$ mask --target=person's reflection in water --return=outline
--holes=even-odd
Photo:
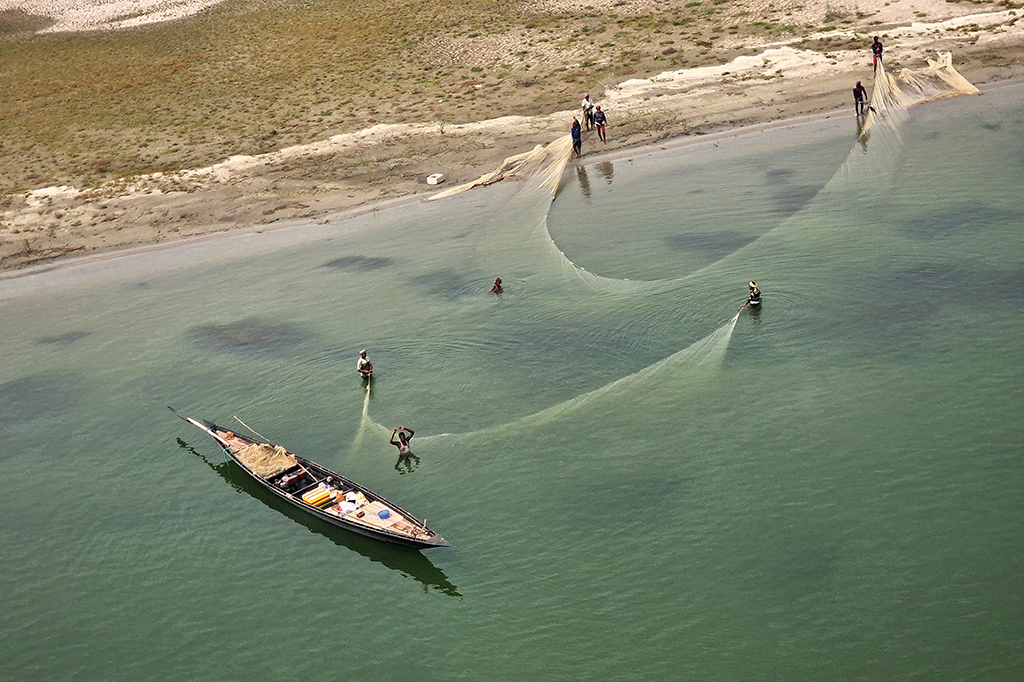
[[[856,117],[857,125],[857,139],[861,146],[863,152],[866,153],[870,136],[870,133],[865,129],[866,117]]]
[[[759,326],[761,322],[760,318],[761,314],[761,306],[757,306],[753,307],[748,307],[749,311],[749,317],[753,326]]]
[[[609,161],[605,161],[600,163],[596,164],[596,168],[605,179],[608,184],[612,184],[614,172],[613,164]]]
[[[395,470],[401,475],[413,473],[420,464],[420,458],[410,452],[410,453],[404,455],[400,454],[395,465]]]
[[[588,199],[592,197],[591,189],[586,169],[583,165],[576,166],[576,168],[579,183],[583,196]]]

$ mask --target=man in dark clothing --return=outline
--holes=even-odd
[[[853,89],[853,94],[855,101],[855,111],[858,116],[865,114],[865,106],[866,90],[860,81],[857,81],[856,85]]]
[[[573,153],[576,158],[581,158],[582,135],[581,126],[579,120],[574,117],[570,133],[571,133]]]
[[[873,64],[877,70],[878,64],[882,61],[883,46],[878,37],[875,36],[871,48],[873,55]]]
[[[749,291],[750,289],[748,300],[746,304],[744,304],[753,307],[759,306],[760,302],[761,293],[755,282],[751,281],[749,284]]]
[[[598,133],[599,139],[606,144],[606,127],[607,119],[605,114],[599,105],[598,105],[594,114],[594,122]]]

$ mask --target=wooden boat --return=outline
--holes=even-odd
[[[452,546],[446,540],[404,509],[355,482],[266,440],[251,438],[205,420],[200,421],[179,415],[173,408],[169,408],[175,415],[209,434],[222,448],[226,456],[265,488],[287,502],[324,521],[366,536],[417,549]]]

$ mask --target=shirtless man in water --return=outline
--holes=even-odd
[[[395,465],[395,469],[401,474],[412,473],[419,464],[420,461],[418,457],[412,453],[409,442],[414,434],[413,430],[403,426],[392,430],[391,438],[389,442],[397,447],[399,451],[399,458]],[[408,431],[408,437],[404,434]]]
[[[393,429],[389,443],[397,447],[399,451],[400,456],[407,456],[411,454],[410,441],[414,434],[413,430],[403,426]],[[404,434],[408,431],[408,437]],[[398,440],[396,441],[396,435]]]

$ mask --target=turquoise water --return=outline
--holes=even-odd
[[[147,680],[354,677],[362,680],[497,679],[841,679],[1016,680],[1024,676],[1021,415],[1024,411],[1024,347],[1019,316],[1024,297],[1024,221],[1018,193],[1024,165],[1024,88],[1015,86],[919,107],[898,130],[876,129],[862,148],[850,118],[842,117],[611,156],[589,156],[567,172],[555,203],[531,183],[506,183],[435,203],[401,205],[353,218],[190,243],[0,282],[3,547],[0,670],[5,679]],[[229,423],[236,414],[269,438],[367,485],[427,519],[454,547],[420,554],[350,535],[283,507],[225,464],[211,440],[166,411],[168,403],[193,416]],[[399,424],[412,426],[419,466],[400,469],[386,435]],[[367,409],[353,363],[366,347],[377,373]],[[736,315],[750,278],[765,292],[763,310]],[[486,294],[495,275],[506,282],[502,297]]]

